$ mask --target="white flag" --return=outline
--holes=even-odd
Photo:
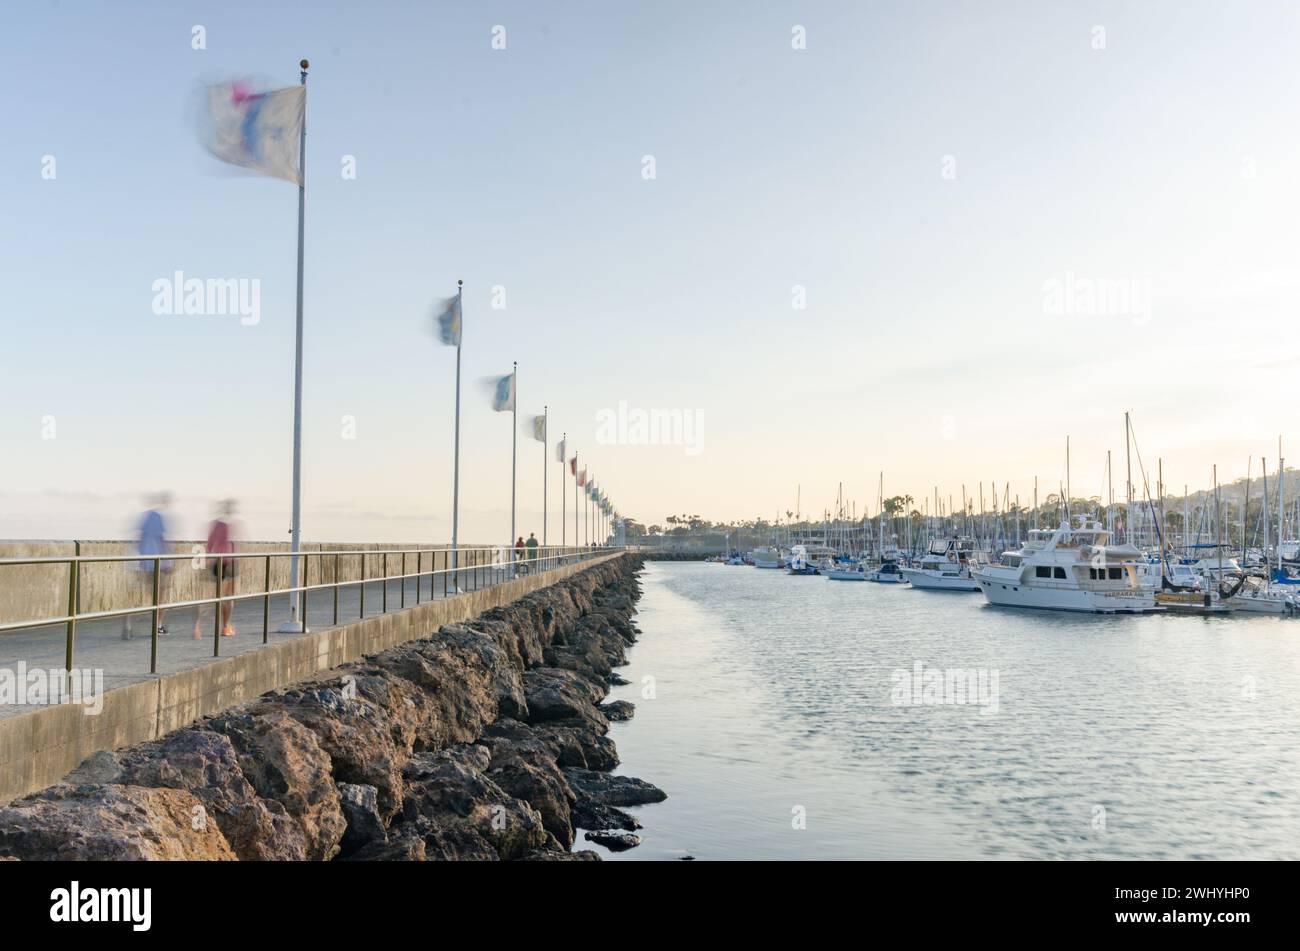
[[[211,153],[222,161],[250,169],[261,174],[284,179],[301,185],[300,141],[305,109],[305,86],[297,86],[261,93],[255,92],[244,81],[209,86],[204,144]]]

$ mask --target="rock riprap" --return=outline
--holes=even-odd
[[[570,852],[581,828],[589,839],[617,850],[638,845],[640,822],[618,807],[663,800],[665,793],[638,779],[609,775],[619,762],[608,723],[632,717],[631,703],[605,700],[639,632],[633,623],[641,559],[629,554],[586,570],[472,620],[333,670],[328,677],[274,692],[146,744],[92,757],[54,786],[0,808],[0,858],[43,859],[364,860],[565,860],[598,858],[592,851]]]

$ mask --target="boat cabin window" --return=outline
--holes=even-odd
[[[1036,566],[1036,577],[1041,578],[1051,578],[1051,570],[1050,566]]]
[[[1109,578],[1112,580],[1121,580],[1123,577],[1123,567],[1111,567],[1108,569],[1109,573]]]
[[[1064,580],[1066,577],[1066,573],[1063,567],[1057,566],[1053,568],[1053,578]]]

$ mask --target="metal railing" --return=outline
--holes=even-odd
[[[415,604],[421,603],[424,578],[430,579],[426,601],[435,599],[440,578],[444,599],[553,569],[587,561],[622,549],[607,547],[540,546],[530,549],[497,548],[431,548],[280,552],[172,553],[152,555],[64,556],[0,559],[0,585],[5,584],[4,568],[22,566],[66,566],[67,614],[0,624],[0,636],[17,631],[63,626],[66,630],[65,669],[73,671],[78,622],[151,615],[150,674],[157,674],[159,629],[162,612],[195,607],[200,621],[204,607],[213,606],[213,657],[221,657],[222,605],[262,599],[262,644],[269,643],[272,597],[296,599],[297,616],[306,623],[312,593],[331,592],[333,627],[339,624],[339,590],[357,586],[359,593],[358,620],[366,617],[366,585],[381,584],[380,615],[390,611],[389,583],[400,581],[396,609],[407,607],[407,582],[415,579]],[[145,605],[89,611],[81,609],[81,589],[85,565],[120,564],[142,582],[150,582],[151,600]],[[188,561],[210,573],[213,596],[166,601],[162,599],[163,583],[172,570],[163,564]],[[301,560],[301,585],[271,588],[273,559],[296,559]],[[234,592],[236,577],[246,577],[240,566],[260,564],[262,583],[257,591]],[[360,558],[359,577],[340,577],[344,560]],[[311,567],[316,566],[317,583],[311,583]]]

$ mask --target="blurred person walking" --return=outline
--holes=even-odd
[[[148,601],[152,602],[155,563],[152,557],[168,554],[164,513],[170,504],[170,494],[162,491],[146,500],[149,507],[142,517],[137,533],[136,552],[142,559],[131,568],[131,585],[133,589],[144,592]],[[176,562],[172,560],[159,560],[158,565],[160,572],[160,589],[166,587],[168,578]],[[132,639],[132,620],[130,615],[123,617],[122,640]],[[164,635],[169,633],[163,622],[166,613],[165,609],[159,609],[157,634]]]
[[[237,506],[232,498],[219,503],[216,516],[211,524],[206,543],[206,550],[209,556],[229,554],[235,551],[234,535],[231,522]],[[233,595],[238,571],[238,559],[208,557],[207,562],[208,570],[214,579],[221,578],[221,594],[224,599]],[[231,637],[237,633],[230,621],[233,605],[232,600],[222,600],[220,607],[221,636]],[[194,640],[203,637],[202,631],[203,607],[199,606],[193,633]]]

